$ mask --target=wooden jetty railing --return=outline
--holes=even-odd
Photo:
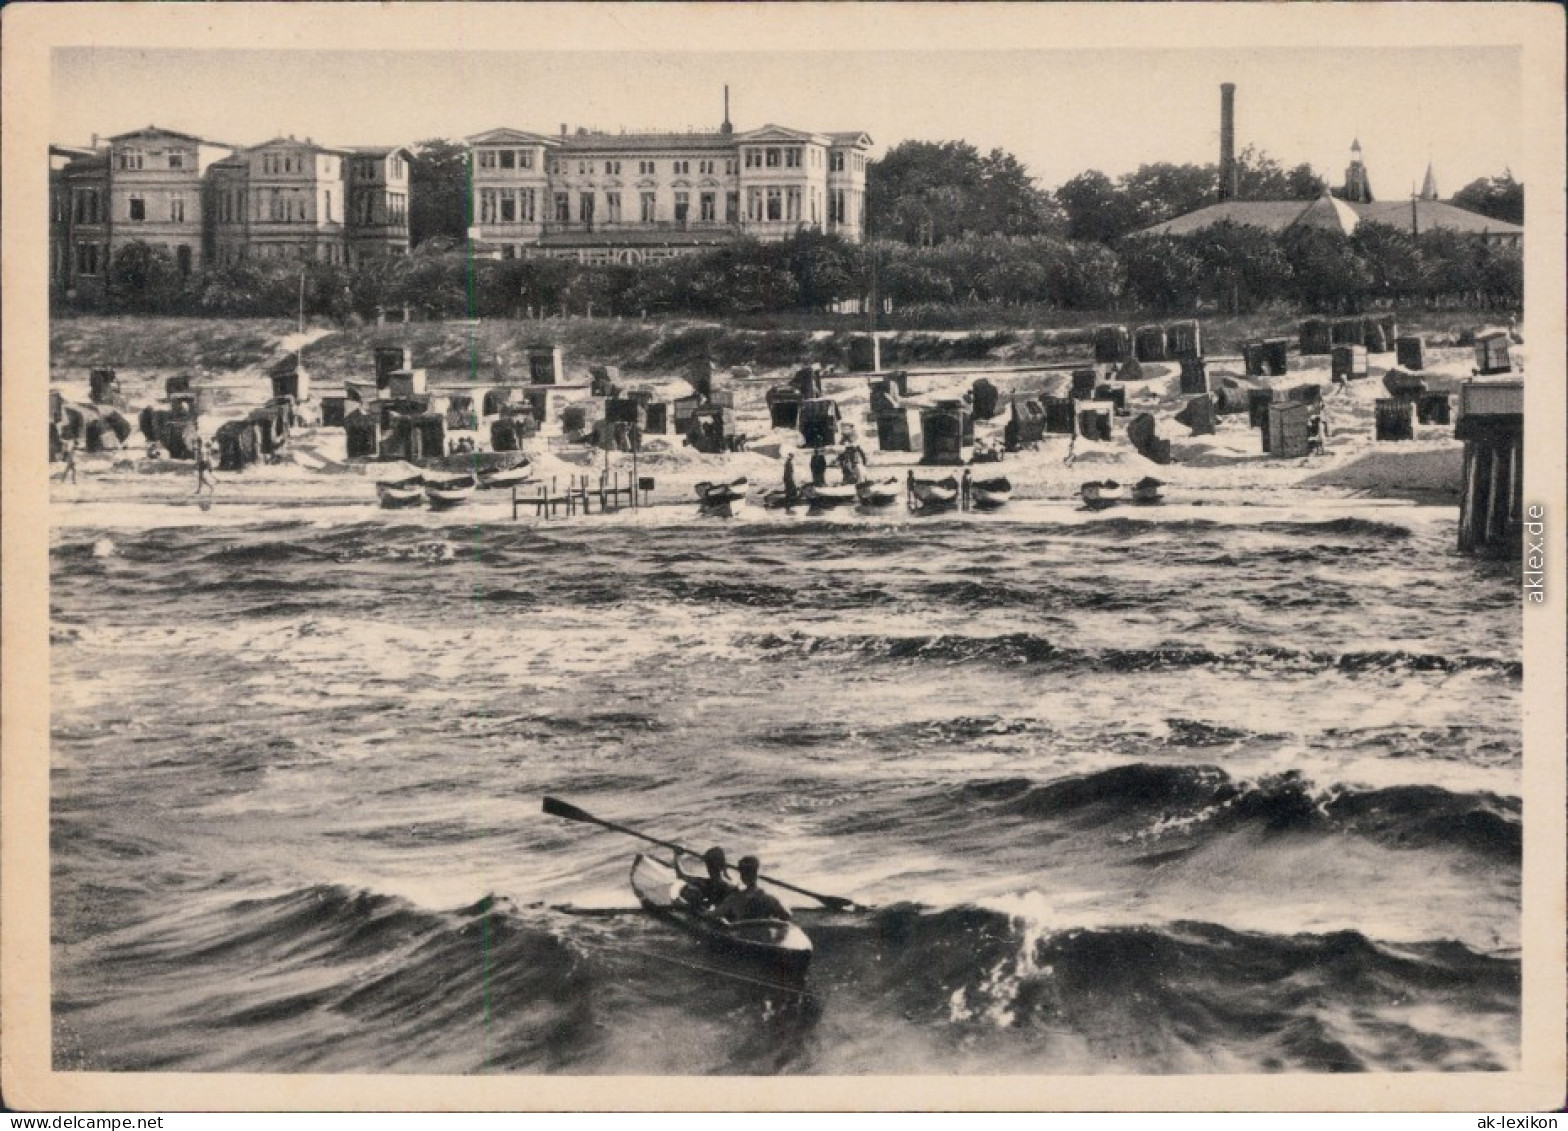
[[[622,481],[622,473],[601,472],[596,486],[588,473],[569,476],[565,491],[558,489],[558,478],[552,477],[548,485],[541,483],[533,495],[520,493],[519,487],[512,487],[512,516],[515,521],[523,507],[533,506],[536,517],[549,518],[562,513],[568,516],[591,514],[596,500],[601,514],[626,506],[635,508],[647,505],[645,482],[634,474]]]

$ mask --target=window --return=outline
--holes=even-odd
[[[502,169],[511,169],[515,168],[515,152],[511,150],[501,150],[498,155],[499,159],[499,167]]]
[[[820,223],[820,198],[817,190],[813,190],[810,197],[810,220],[814,224]]]
[[[793,147],[788,147],[784,150],[785,162],[786,167],[793,168],[801,168],[801,155],[802,151],[800,147],[795,146]]]
[[[143,168],[143,155],[140,150],[127,148],[119,151],[118,158],[118,167],[123,170],[139,170]]]
[[[480,169],[494,169],[497,165],[497,156],[495,151],[489,150],[481,150],[478,155],[478,163]]]
[[[738,191],[731,191],[726,194],[726,222],[733,224],[738,222],[740,212],[739,203],[740,197]]]
[[[516,245],[510,244],[506,244],[502,246],[502,258],[508,260],[517,258],[517,249]]]
[[[514,194],[509,192],[501,195],[499,199],[499,220],[503,223],[514,223],[516,219],[517,203]]]
[[[781,150],[777,147],[768,147],[765,152],[766,153],[765,166],[771,168],[780,167]]]
[[[689,160],[677,160],[672,163],[672,172],[677,175],[688,175],[690,171],[690,164]]]
[[[304,190],[294,190],[295,212],[296,217],[300,222],[309,219],[307,198]]]
[[[595,201],[594,192],[586,191],[579,194],[579,219],[585,224],[592,225],[595,215]]]
[[[171,170],[182,170],[184,167],[184,160],[185,154],[181,151],[174,150],[169,152],[168,157],[168,168]]]
[[[725,163],[725,174],[732,175],[736,173],[736,161],[733,159],[728,159]]]
[[[98,189],[78,189],[73,192],[74,221],[79,224],[96,224],[100,222],[100,201]]]
[[[840,151],[833,151],[830,156],[830,171],[839,172],[844,171],[844,154]]]
[[[656,215],[656,202],[655,193],[648,191],[640,193],[640,218],[642,223],[651,223],[655,221]]]
[[[606,174],[617,175],[621,173],[621,161],[617,160],[605,161],[605,170]]]
[[[558,159],[554,157],[548,157],[546,163],[546,172],[549,174],[557,174],[560,170],[560,163]]]
[[[801,191],[797,186],[786,189],[786,212],[785,219],[798,222],[801,218]]]
[[[863,154],[856,153],[854,159],[854,163],[855,171],[859,172],[863,172],[865,168],[865,159]]]
[[[700,220],[710,222],[716,220],[716,195],[712,192],[703,192],[700,197]]]
[[[129,209],[128,214],[128,219],[134,221],[146,221],[146,205],[145,198],[140,195],[132,195],[128,202]]]
[[[192,269],[192,251],[190,245],[180,244],[176,250],[176,255],[179,272],[183,276],[190,276]]]
[[[606,202],[606,216],[607,222],[614,224],[620,223],[622,219],[621,206],[621,197],[619,192],[607,192],[605,196]]]
[[[92,276],[97,275],[99,270],[99,244],[77,244],[76,253],[76,268],[78,274]]]
[[[520,220],[524,222],[534,222],[536,218],[536,190],[530,189],[519,190],[518,195]]]
[[[324,198],[324,218],[327,223],[333,223],[333,217],[332,194],[330,190],[326,190]]]
[[[845,192],[841,189],[834,189],[829,194],[829,201],[828,218],[831,223],[841,224],[845,222]]]
[[[761,154],[760,150],[748,148],[744,151],[745,167],[750,168],[761,167]]]
[[[679,223],[684,223],[688,220],[689,208],[689,193],[682,191],[676,191],[674,198],[674,219]]]
[[[644,175],[651,175],[655,173],[655,162],[649,160],[639,161],[639,174]]]
[[[771,221],[776,221],[782,219],[782,190],[778,188],[768,188],[767,193],[767,211],[766,218]]]
[[[169,218],[171,222],[185,222],[185,197],[180,194],[171,194],[169,201]]]
[[[763,205],[763,196],[761,188],[751,188],[748,193],[748,219],[755,221],[760,221],[764,218]]]
[[[568,192],[556,192],[555,197],[555,221],[563,223],[570,222],[570,197]]]

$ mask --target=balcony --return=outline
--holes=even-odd
[[[684,221],[666,220],[648,222],[623,220],[618,222],[546,221],[541,226],[543,235],[583,234],[592,233],[611,234],[619,232],[665,232],[669,233],[742,231],[743,223],[717,220],[688,220]]]

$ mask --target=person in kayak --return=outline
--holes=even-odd
[[[716,846],[707,850],[702,856],[708,875],[701,877],[688,876],[680,870],[677,858],[677,873],[687,880],[681,892],[681,899],[696,911],[712,914],[714,909],[737,890],[725,877],[727,862],[724,850]]]
[[[791,920],[790,912],[773,896],[757,887],[760,863],[756,856],[745,856],[738,862],[737,867],[743,886],[726,897],[716,908],[716,915],[730,922],[760,919]]]

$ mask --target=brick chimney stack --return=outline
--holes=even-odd
[[[1220,200],[1234,199],[1238,195],[1239,179],[1235,158],[1235,140],[1234,107],[1235,83],[1223,83],[1221,87],[1221,115],[1219,177],[1218,195]]]

